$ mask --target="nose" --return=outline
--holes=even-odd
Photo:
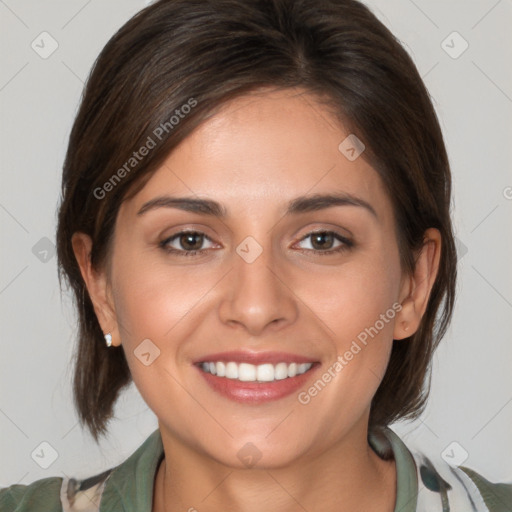
[[[222,322],[227,325],[245,329],[249,335],[256,336],[261,335],[268,329],[279,330],[292,323],[296,320],[298,313],[297,302],[287,280],[286,273],[279,271],[279,267],[272,260],[272,251],[265,248],[258,258],[250,263],[235,253],[233,259],[233,267],[225,283],[219,310],[219,315]]]

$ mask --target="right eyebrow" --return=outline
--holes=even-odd
[[[215,201],[206,199],[199,199],[191,197],[182,197],[160,196],[149,201],[144,204],[137,213],[138,217],[151,210],[164,207],[169,208],[174,208],[201,214],[214,216],[220,218],[225,218],[227,215],[225,208]]]

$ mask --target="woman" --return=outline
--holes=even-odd
[[[410,450],[388,426],[396,420],[417,417],[425,407],[430,360],[451,319],[455,295],[456,255],[450,215],[451,182],[449,164],[440,128],[426,88],[406,51],[365,6],[353,0],[304,1],[162,0],[139,12],[109,41],[94,66],[71,134],[64,167],[57,236],[60,270],[75,294],[80,329],[73,393],[80,418],[97,440],[105,433],[119,392],[132,380],[157,417],[159,428],[123,464],[85,480],[54,477],[0,491],[1,510],[130,511],[137,512],[241,510],[503,511],[511,508],[512,484],[492,484],[470,469],[440,464]]]

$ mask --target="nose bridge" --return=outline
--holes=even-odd
[[[294,320],[296,315],[296,306],[293,300],[293,295],[279,277],[278,265],[273,256],[274,252],[269,244],[259,244],[253,237],[248,237],[239,244],[233,257],[233,266],[220,309],[221,320],[225,323],[234,323],[243,325],[251,334],[256,334],[262,331],[269,324],[285,324]]]

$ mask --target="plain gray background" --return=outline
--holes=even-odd
[[[2,245],[0,275],[1,358],[0,363],[0,486],[28,483],[49,476],[87,477],[119,463],[134,451],[157,426],[155,415],[149,410],[133,385],[120,398],[108,437],[98,447],[86,431],[81,430],[71,402],[71,359],[74,346],[74,315],[68,293],[60,297],[53,246],[61,169],[68,137],[85,79],[96,56],[115,31],[147,2],[131,0],[51,0],[0,0],[0,32],[2,53],[0,72],[1,165],[0,220]],[[392,426],[411,448],[419,447],[433,457],[448,453],[455,458],[468,454],[465,464],[492,480],[512,480],[512,335],[512,148],[512,35],[512,2],[508,0],[451,1],[401,0],[374,0],[366,2],[404,45],[413,58],[431,94],[444,133],[454,178],[454,218],[459,247],[459,293],[453,323],[435,356],[431,398],[425,414],[418,421]],[[59,47],[46,58],[52,44]]]

